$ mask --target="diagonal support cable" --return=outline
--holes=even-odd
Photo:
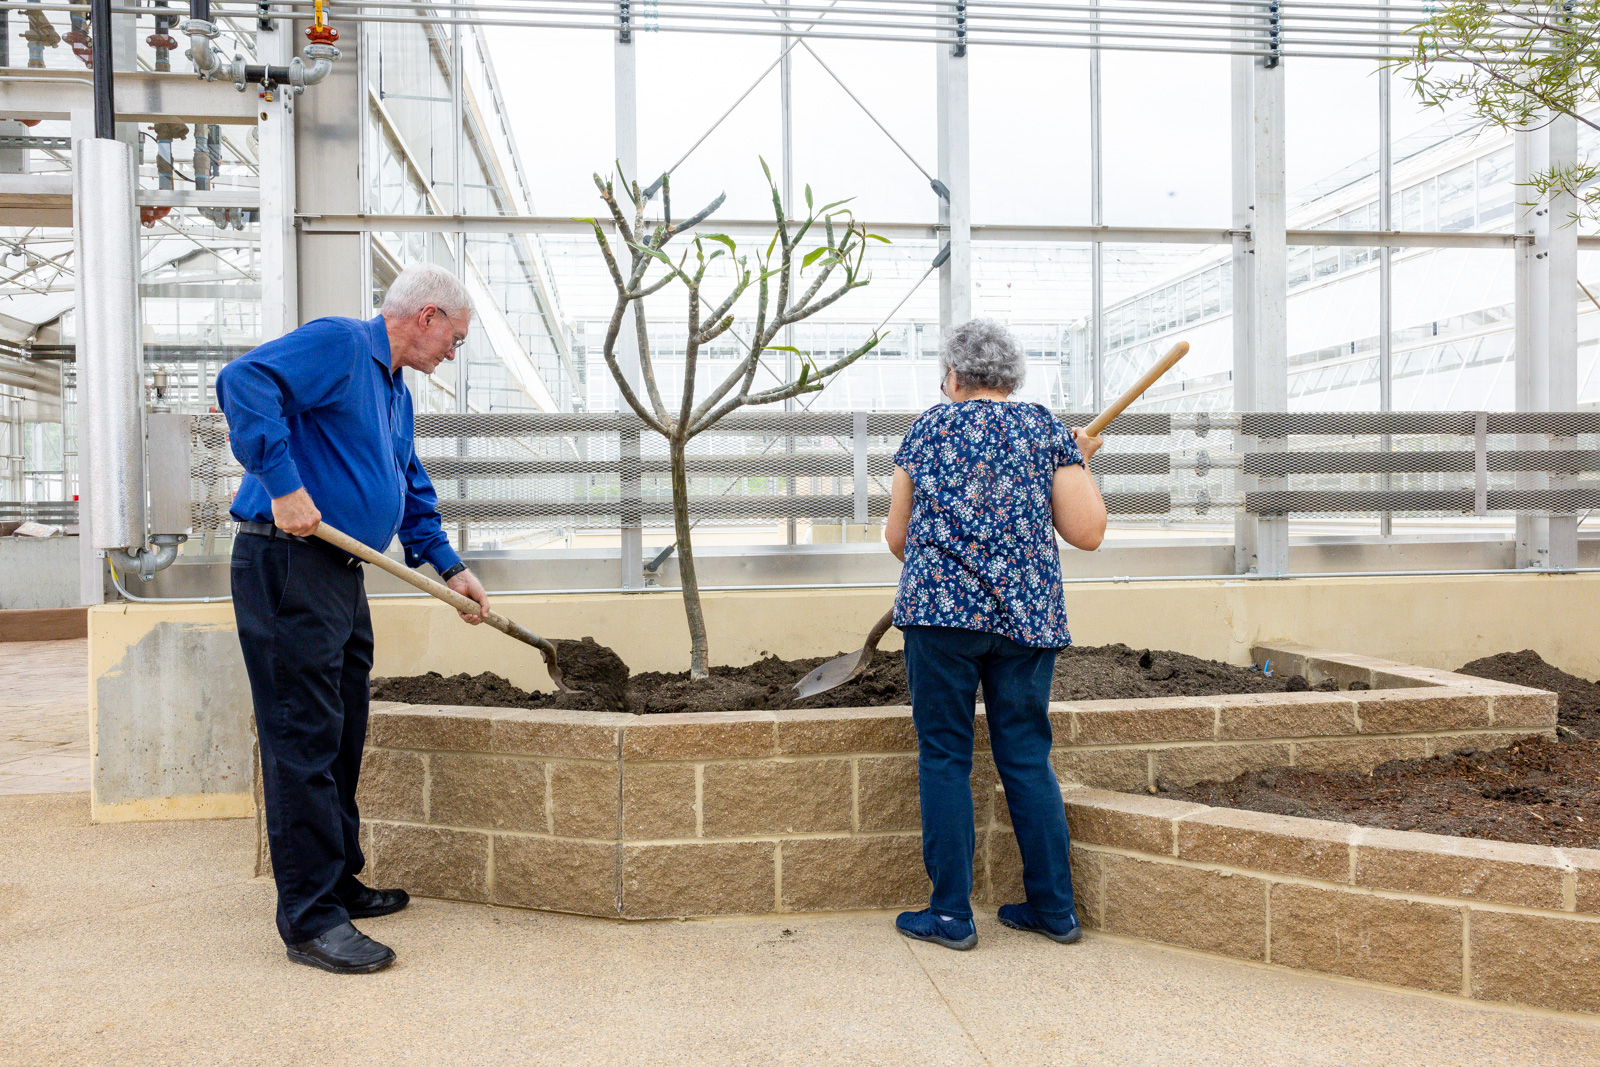
[[[950,195],[943,183],[933,177],[848,86],[802,37],[796,40],[796,44],[802,46],[879,129],[927,180],[941,198],[948,200]],[[773,14],[786,28],[790,28],[789,22],[774,8]],[[774,7],[771,0],[761,0],[770,8]]]
[[[804,41],[798,38],[777,57],[711,126],[689,147],[687,151],[647,188],[641,193],[647,201],[660,189],[665,178],[671,175],[720,126],[788,55]],[[811,21],[804,32],[808,33],[819,24],[828,12],[824,12]],[[837,5],[840,0],[829,0],[829,9]]]

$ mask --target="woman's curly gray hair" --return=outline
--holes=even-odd
[[[982,318],[969,321],[953,329],[940,348],[939,360],[942,375],[954,370],[960,383],[970,388],[981,388],[1010,393],[1020,388],[1026,378],[1026,363],[1024,354],[1014,337],[997,321]]]

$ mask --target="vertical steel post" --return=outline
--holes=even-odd
[[[450,54],[452,155],[452,184],[453,208],[458,217],[465,215],[464,178],[465,171],[464,96],[463,86],[464,68],[463,26],[458,22],[451,26]],[[469,412],[470,371],[468,350],[464,347],[456,355],[456,409],[459,414]],[[466,234],[464,230],[456,230],[453,243],[454,274],[465,283],[467,269]],[[464,519],[457,525],[459,551],[465,553],[469,548],[470,524]],[[467,437],[459,436],[456,441],[458,458],[468,454]],[[467,495],[466,480],[457,480],[456,497],[463,500]]]
[[[1098,36],[1093,36],[1089,60],[1091,226],[1098,227],[1105,225],[1103,209],[1103,144],[1102,59]],[[1097,239],[1091,243],[1091,315],[1090,350],[1092,393],[1092,410],[1098,412],[1105,407],[1104,343],[1104,266],[1102,242]],[[1099,4],[1097,0],[1094,7],[1098,12]]]
[[[1522,220],[1533,240],[1523,243],[1517,251],[1516,409],[1539,411],[1570,411],[1576,408],[1577,276],[1577,229],[1571,222],[1577,206],[1574,196],[1562,192],[1532,207]],[[1517,562],[1519,567],[1562,568],[1576,566],[1577,522],[1576,514],[1520,513],[1517,519]],[[1576,120],[1561,114],[1530,131],[1518,131],[1515,158],[1519,184],[1540,171],[1571,166],[1576,158]],[[1518,475],[1517,488],[1563,488],[1571,484],[1568,478],[1541,473]],[[1540,449],[1570,445],[1566,438],[1543,435],[1518,435],[1518,449]]]
[[[1235,239],[1234,378],[1235,409],[1239,411],[1287,411],[1287,383],[1285,129],[1284,67],[1276,55],[1262,59],[1238,57],[1234,65],[1232,115],[1234,144],[1233,203],[1236,229],[1249,228],[1248,246]],[[1236,568],[1241,572],[1283,574],[1288,566],[1288,516],[1242,515],[1236,521]],[[1278,451],[1286,448],[1286,438],[1240,438],[1243,451]],[[1282,488],[1286,479],[1239,477],[1242,488]]]
[[[641,456],[641,422],[620,402],[619,438],[621,467],[620,584],[623,589],[643,588],[641,477],[639,463]],[[630,183],[639,179],[637,153],[637,96],[636,59],[630,0],[618,0],[618,29],[614,50],[615,159],[622,172],[621,180]],[[641,373],[632,307],[626,312],[618,340],[618,359],[630,387],[641,392]]]
[[[782,154],[783,200],[786,217],[792,208],[794,197],[792,78],[792,39],[786,35],[778,38],[781,51],[780,74],[780,119]],[[785,544],[792,545],[797,544],[797,519],[792,514],[785,519]],[[797,487],[791,457],[784,482],[786,495],[791,498],[796,497]],[[797,370],[794,352],[784,352],[785,367],[785,381],[793,381]],[[784,344],[792,349],[794,345],[794,328],[792,324],[784,328]],[[792,457],[795,451],[794,435],[790,433],[785,438],[785,454]],[[796,407],[796,398],[790,397],[783,400],[783,411],[793,411]]]
[[[1385,245],[1379,249],[1378,367],[1380,397],[1379,408],[1385,412],[1393,410],[1392,347],[1392,246]],[[1390,67],[1384,66],[1379,73],[1378,93],[1379,123],[1378,181],[1379,229],[1387,233],[1394,229],[1392,209],[1392,80]],[[1392,512],[1386,511],[1380,515],[1380,536],[1392,536]],[[1380,436],[1380,449],[1386,453],[1392,449],[1392,435],[1385,434]],[[1380,477],[1380,489],[1392,489],[1392,476],[1385,472]]]
[[[965,43],[936,48],[936,77],[939,180],[948,192],[948,199],[939,198],[939,223],[951,250],[948,258],[939,271],[941,344],[952,328],[972,318],[972,257],[970,227],[970,161],[968,67]],[[964,32],[964,5],[958,1],[960,27]]]
[[[262,339],[277,338],[299,326],[297,253],[294,217],[296,203],[294,111],[296,95],[286,87],[279,87],[272,100],[258,99],[257,121],[260,198],[262,313]],[[257,30],[257,51],[264,64],[285,65],[293,58],[295,48],[293,20],[282,17],[273,20],[272,28]],[[196,146],[205,135],[204,125],[196,128]]]
[[[110,0],[90,0],[90,14],[92,29],[91,45],[94,68],[92,76],[95,138],[111,138],[115,136],[114,105],[114,73],[112,17]]]

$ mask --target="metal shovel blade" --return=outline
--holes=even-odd
[[[878,644],[893,623],[893,613],[892,609],[880,618],[869,633],[861,649],[826,662],[797,682],[794,687],[798,698],[802,699],[813,696],[847,683],[862,673],[870,666]]]
[[[794,688],[798,697],[802,699],[816,695],[851,681],[865,669],[864,648],[823,663],[796,683]]]

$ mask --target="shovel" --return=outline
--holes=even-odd
[[[420,590],[445,602],[460,612],[472,615],[481,613],[478,604],[441,583],[427,577],[376,551],[323,521],[314,532],[315,536],[350,554],[384,570]],[[498,630],[539,650],[542,655],[551,681],[563,692],[577,693],[565,684],[558,664],[555,646],[548,640],[492,611],[482,612],[483,621]]]
[[[795,684],[794,689],[799,699],[804,699],[838,687],[860,676],[870,665],[878,643],[893,624],[893,608],[874,625],[861,649],[822,664]],[[1190,350],[1187,342],[1179,341],[1131,387],[1084,428],[1086,436],[1098,436],[1104,428],[1183,357]]]

